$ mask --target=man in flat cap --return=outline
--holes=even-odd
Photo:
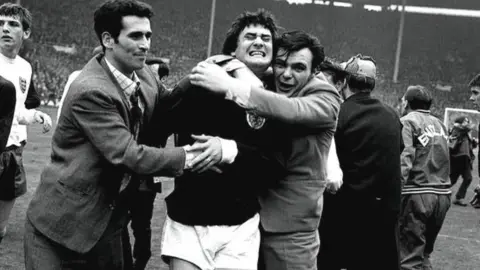
[[[370,57],[358,55],[343,64],[346,74],[346,84],[339,89],[344,101],[340,109],[335,139],[340,166],[343,172],[343,185],[325,206],[321,222],[328,222],[337,226],[322,225],[332,228],[330,234],[336,237],[330,241],[322,239],[321,249],[318,259],[318,269],[387,269],[391,270],[399,269],[398,247],[396,226],[398,213],[400,208],[400,155],[402,148],[401,124],[397,113],[390,107],[372,97],[371,93],[375,86],[376,70],[375,61]],[[369,243],[370,248],[365,248],[365,243]]]
[[[403,125],[402,135],[405,147],[401,155],[402,187],[401,208],[399,223],[400,237],[399,235],[401,269],[431,269],[430,256],[433,251],[435,241],[444,221],[447,212],[450,206],[450,187],[451,183],[449,177],[450,169],[447,131],[442,121],[432,115],[429,110],[432,103],[432,96],[426,88],[419,85],[409,86],[402,99],[402,116],[401,121]]]

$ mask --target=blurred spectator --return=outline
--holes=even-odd
[[[398,28],[399,11],[385,10],[381,12],[366,11],[361,9],[343,8],[318,5],[290,5],[286,1],[278,2],[267,0],[224,0],[217,3],[217,13],[214,30],[213,51],[219,51],[222,43],[223,35],[231,18],[236,16],[239,10],[252,9],[263,6],[278,14],[283,27],[287,29],[302,29],[320,37],[331,57],[346,59],[357,50],[374,56],[382,72],[378,74],[377,85],[382,91],[374,92],[373,96],[394,107],[408,85],[422,83],[435,86],[440,82],[451,86],[450,92],[432,89],[436,98],[431,109],[433,115],[442,116],[446,107],[471,109],[472,105],[464,102],[467,97],[462,88],[473,72],[480,69],[480,58],[477,54],[478,35],[476,35],[475,18],[418,14],[409,14],[408,19],[409,23],[405,25],[404,43],[400,65],[399,83],[393,83],[394,49],[396,45],[396,32],[391,30]],[[68,77],[72,71],[79,69],[90,57],[90,52],[97,44],[95,36],[91,34],[91,30],[85,22],[90,20],[91,12],[102,0],[78,1],[50,0],[48,5],[36,0],[22,0],[36,15],[38,22],[30,43],[24,44],[22,55],[33,62],[35,87],[45,102],[61,96]],[[189,72],[191,67],[205,58],[210,15],[210,0],[179,0],[166,3],[161,1],[145,0],[152,5],[157,14],[152,20],[152,26],[162,29],[162,35],[152,36],[152,54],[157,55],[164,55],[171,59],[170,67],[170,75],[164,82],[167,87],[171,87]],[[72,54],[56,51],[52,45],[60,45],[76,48],[76,53]],[[72,20],[64,14],[72,14],[77,20]],[[347,18],[340,21],[336,18]]]
[[[453,204],[461,206],[467,206],[467,204],[464,200],[468,188],[472,181],[473,160],[475,159],[473,149],[477,147],[477,143],[476,139],[472,138],[470,122],[469,118],[465,116],[460,116],[455,119],[453,127],[449,134],[450,162],[450,179],[452,186],[456,184],[457,180],[461,175],[463,180],[455,196]]]

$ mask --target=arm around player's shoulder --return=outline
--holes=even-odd
[[[322,129],[335,127],[340,106],[340,97],[337,91],[331,86],[318,79],[314,78],[303,87],[303,88],[289,96],[269,91],[259,87],[252,86],[250,96],[248,102],[247,107],[259,115],[290,124],[302,125],[311,128]]]

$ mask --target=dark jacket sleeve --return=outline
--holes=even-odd
[[[4,151],[8,140],[12,124],[16,102],[16,91],[14,85],[9,81],[0,78],[0,153]]]
[[[26,109],[34,109],[40,106],[41,101],[40,96],[36,89],[34,85],[33,77],[32,77],[25,102],[25,105]]]

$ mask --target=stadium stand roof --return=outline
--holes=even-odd
[[[480,0],[407,0],[407,5],[415,6],[434,7],[440,8],[459,9],[463,9],[480,10]],[[391,5],[401,5],[403,0],[341,0],[337,2],[344,2],[364,4],[378,5],[382,6]]]

